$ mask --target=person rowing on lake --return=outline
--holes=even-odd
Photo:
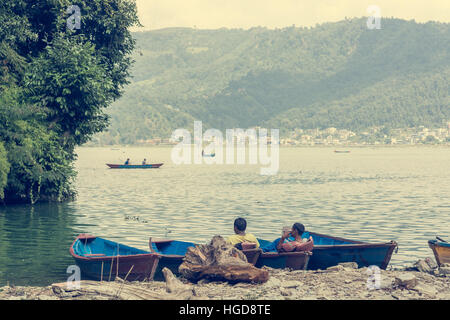
[[[146,160],[145,157],[142,163],[142,165],[146,165]]]
[[[305,229],[304,225],[300,223],[295,223],[290,230],[283,230],[282,238],[280,238],[276,247],[279,252],[305,251],[311,251],[314,244],[311,235],[308,240],[301,239]]]
[[[125,165],[130,165],[130,160],[128,157],[124,164]]]

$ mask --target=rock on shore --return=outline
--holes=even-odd
[[[232,284],[225,282],[211,282],[203,280],[196,284],[191,284],[185,280],[182,280],[193,294],[193,299],[202,299],[225,300],[231,299],[244,300],[266,300],[270,299],[305,300],[378,300],[438,299],[450,300],[450,275],[443,273],[433,273],[405,270],[377,270],[376,274],[370,268],[363,268],[357,269],[353,264],[343,264],[326,270],[310,271],[295,271],[266,268],[270,276],[268,281],[263,284],[242,283]],[[161,299],[170,298],[169,289],[166,282],[130,282],[111,284],[103,283],[96,286],[107,286],[110,290],[89,291],[83,289],[66,291],[57,286],[39,287],[0,287],[0,299],[15,300],[79,300],[140,299]],[[129,292],[142,293],[142,295],[125,295]]]

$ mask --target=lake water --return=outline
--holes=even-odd
[[[81,148],[77,150],[79,156],[76,165],[78,176],[76,186],[79,195],[76,201],[62,204],[40,204],[33,206],[23,205],[0,207],[0,286],[8,283],[16,285],[45,285],[67,279],[66,268],[75,263],[69,253],[69,248],[75,236],[80,233],[90,233],[147,250],[149,236],[201,242],[208,242],[216,233],[225,236],[233,234],[233,221],[238,215],[248,220],[248,231],[261,238],[274,239],[279,236],[283,226],[298,222],[303,223],[308,230],[356,240],[382,242],[394,240],[399,243],[398,253],[393,255],[390,265],[397,266],[409,264],[422,257],[433,256],[426,242],[438,235],[450,240],[450,147],[404,147],[350,148],[351,154],[334,154],[334,148],[280,148],[280,168],[278,174],[271,176],[260,175],[261,165],[176,165],[171,162],[171,147],[133,148]],[[161,169],[139,170],[110,170],[104,163],[122,163],[127,156],[139,163],[144,157],[153,162],[165,162]]]

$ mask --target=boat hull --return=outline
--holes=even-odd
[[[432,250],[434,254],[437,264],[440,266],[445,263],[446,264],[450,264],[450,243],[447,243],[435,240],[431,240],[427,242],[429,246]]]
[[[158,163],[160,164],[155,164],[137,165],[132,165],[114,164],[105,164],[111,169],[150,169],[162,167],[163,163]]]
[[[159,281],[161,281],[166,280],[162,271],[164,268],[168,268],[175,276],[179,276],[180,275],[179,270],[179,266],[182,264],[184,256],[178,255],[171,255],[173,256],[166,255],[162,255],[160,259],[154,275],[154,280]]]
[[[165,268],[167,268],[176,276],[180,275],[179,270],[179,266],[182,264],[185,254],[189,247],[194,247],[195,243],[173,240],[162,239],[152,241],[152,249],[156,252],[161,255],[155,274],[154,279],[157,280],[164,280],[164,276],[162,270]]]
[[[248,262],[253,265],[257,265],[256,264],[259,259],[262,252],[263,251],[259,248],[255,248],[257,249],[250,249],[242,250],[246,257]]]
[[[80,234],[75,240],[70,248],[70,252],[76,263],[80,268],[82,277],[90,279],[107,281],[114,280],[117,276],[128,281],[138,281],[153,280],[154,276],[160,257],[157,253],[151,253],[97,237],[83,234]]]
[[[287,268],[295,270],[305,270],[307,267],[310,260],[311,254],[310,252],[285,252],[281,253],[273,252],[268,252],[266,253],[261,253],[256,263],[256,267],[260,268],[261,267],[265,266],[277,269],[282,269]]]
[[[377,266],[381,269],[386,269],[394,251],[398,244],[393,241],[385,243],[368,243],[341,238],[310,232],[306,232],[301,236],[307,240],[311,235],[314,241],[314,246],[312,250],[312,255],[308,263],[307,270],[313,270],[324,269],[345,262],[356,262],[359,267]],[[275,251],[277,239],[273,242],[269,242],[264,240],[260,241],[262,247],[269,245],[269,249],[263,251]]]
[[[340,263],[349,262],[357,262],[358,268],[372,266],[377,266],[381,269],[386,269],[390,261],[393,252],[395,248],[390,242],[386,244],[369,244],[349,245],[327,246],[315,246],[313,250],[313,254],[309,262],[308,269],[310,270],[325,269],[329,267],[334,266]]]
[[[305,232],[304,237],[313,237],[314,243],[313,254],[308,265],[308,269],[312,270],[323,269],[345,262],[356,262],[359,268],[363,267],[376,266],[382,269],[386,269],[391,259],[393,252],[397,246],[396,242],[392,241],[385,243],[369,243],[342,238],[311,232]]]

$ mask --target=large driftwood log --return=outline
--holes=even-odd
[[[102,282],[98,281],[82,280],[80,283],[80,288],[76,289],[68,287],[67,282],[52,284],[52,289],[55,294],[64,298],[67,294],[75,291],[80,299],[91,299],[97,297],[102,297],[106,299],[135,300],[163,300],[167,299],[170,300],[174,298],[171,296],[166,297],[151,290],[133,285],[124,285],[118,281],[114,282]]]
[[[244,253],[228,243],[220,236],[214,236],[209,244],[205,245],[198,245],[194,247],[189,247],[184,258],[182,263],[179,268],[179,272],[186,278],[195,282],[201,279],[216,280],[225,280],[233,282],[251,282],[262,283],[268,281],[269,275],[267,270],[259,269],[248,263]]]
[[[165,268],[162,271],[164,275],[166,283],[166,293],[156,292],[150,288],[146,288],[137,284],[126,282],[120,279],[112,282],[91,281],[87,280],[80,281],[78,288],[70,287],[67,282],[52,284],[52,289],[54,294],[64,299],[65,297],[74,296],[82,300],[96,298],[110,299],[127,300],[187,300],[206,299],[206,298],[197,296],[193,286],[188,284],[183,283],[175,277],[169,269]]]
[[[173,296],[174,296],[176,300],[184,300],[193,299],[196,295],[196,293],[191,285],[182,283],[180,280],[175,277],[171,271],[167,268],[163,268],[162,272],[163,272],[166,283],[166,291]]]

